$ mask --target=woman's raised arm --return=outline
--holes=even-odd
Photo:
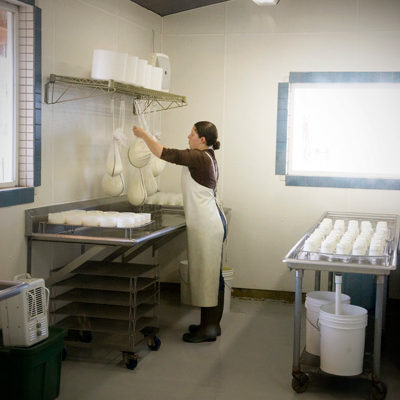
[[[133,126],[133,132],[136,137],[143,139],[150,150],[156,157],[160,158],[162,153],[162,151],[165,146],[162,145],[151,137],[145,130],[137,126]]]

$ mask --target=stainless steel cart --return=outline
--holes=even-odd
[[[399,219],[397,215],[327,212],[307,232],[295,245],[282,261],[287,264],[290,270],[295,270],[296,276],[294,323],[294,344],[293,349],[292,386],[295,391],[299,393],[306,391],[310,380],[308,373],[325,374],[319,367],[319,357],[311,355],[304,350],[300,356],[301,321],[302,305],[302,283],[305,270],[315,271],[315,291],[320,289],[321,271],[328,271],[329,278],[328,287],[332,290],[334,273],[347,273],[370,274],[376,276],[376,294],[372,372],[364,367],[364,371],[359,377],[371,380],[372,384],[372,390],[371,395],[373,399],[380,400],[385,398],[387,391],[386,385],[380,379],[381,339],[385,297],[384,290],[387,277],[391,271],[396,269],[397,257],[397,250],[399,242]],[[371,221],[373,226],[377,221],[387,221],[389,232],[383,256],[365,256],[326,254],[317,252],[304,251],[304,243],[324,218],[362,221],[367,220]]]
[[[136,367],[138,359],[135,349],[139,343],[146,341],[150,350],[158,350],[162,342],[156,335],[158,331],[158,308],[160,297],[159,266],[155,264],[132,263],[131,260],[149,248],[156,250],[185,230],[185,221],[182,207],[165,207],[154,205],[133,207],[122,197],[86,201],[26,210],[26,235],[28,239],[28,273],[32,270],[32,248],[34,241],[80,244],[80,254],[60,268],[51,270],[45,285],[51,290],[50,315],[50,323],[69,330],[64,357],[69,346],[94,351],[101,349],[114,349],[122,352],[127,368],[132,369]],[[49,224],[47,220],[48,213],[64,211],[73,209],[142,212],[151,213],[151,223],[138,228],[106,228]]]

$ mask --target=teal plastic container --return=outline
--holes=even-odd
[[[364,308],[370,311],[374,310],[375,306],[376,288],[376,279],[375,275],[357,274],[352,274],[344,273],[342,280],[342,292],[348,294],[351,298],[351,304],[359,306]]]
[[[27,348],[23,347],[8,347],[0,346],[0,376],[1,398],[13,400],[52,400],[58,397],[60,390],[60,382],[62,355],[64,339],[66,331],[60,328],[49,327],[49,337],[42,342]]]

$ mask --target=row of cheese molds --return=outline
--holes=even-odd
[[[48,223],[53,224],[81,225],[85,226],[102,227],[107,227],[130,228],[139,227],[147,224],[151,222],[151,213],[117,212],[111,211],[105,212],[98,210],[92,210],[88,211],[82,210],[71,210],[69,211],[48,214]]]

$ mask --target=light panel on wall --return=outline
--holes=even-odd
[[[253,0],[253,2],[260,6],[271,5],[276,5],[281,0]]]

